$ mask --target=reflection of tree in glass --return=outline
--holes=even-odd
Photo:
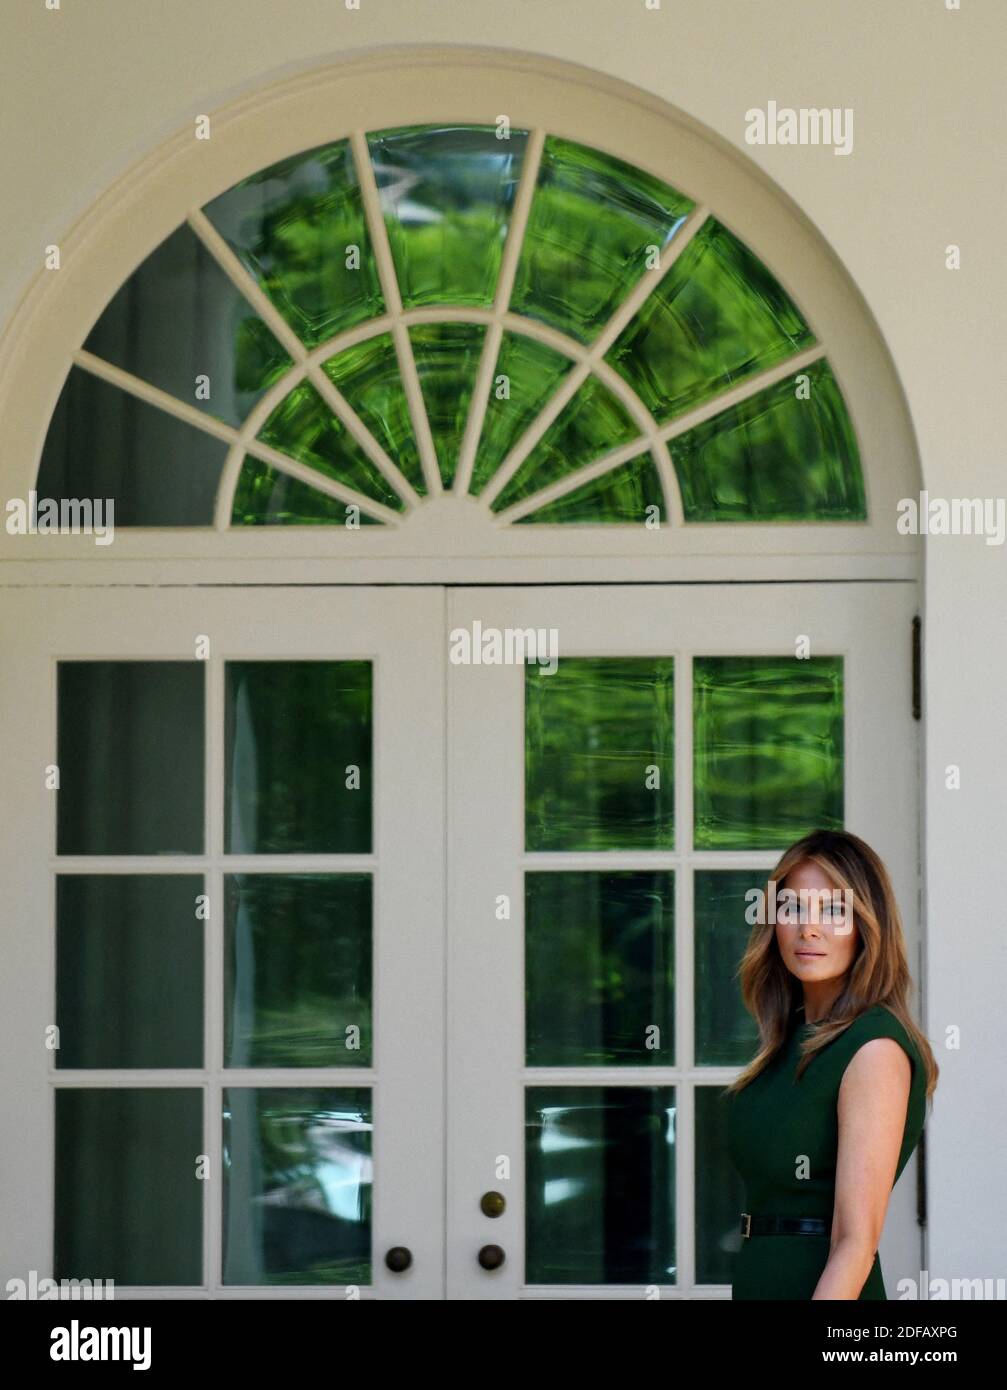
[[[694,659],[695,846],[704,849],[781,849],[814,827],[843,828],[844,800],[843,657],[820,656],[798,661],[792,658],[715,657]]]
[[[620,871],[616,872],[564,871],[526,874],[526,1032],[528,1065],[670,1065],[674,1058],[674,873],[669,872]]]
[[[606,356],[641,396],[643,402],[659,421],[667,420],[758,371],[765,370],[813,343],[813,335],[792,301],[763,263],[714,218],[707,220]]]
[[[526,673],[526,849],[578,850],[620,848],[672,848],[674,844],[674,739],[673,660],[648,658],[590,658],[562,657],[554,675],[542,676],[534,665]]]
[[[206,214],[304,343],[312,347],[365,319],[379,315],[384,307],[349,143],[343,142],[295,156],[246,179],[205,207]],[[359,247],[358,261],[347,248]]]
[[[226,930],[226,1059],[229,1066],[301,1066],[370,1065],[372,1041],[372,884],[366,874],[315,875],[230,875],[225,882]]]
[[[689,199],[646,172],[590,148],[550,136],[546,143],[512,295],[512,309],[546,322],[584,343],[591,341],[647,269],[650,247],[664,248],[694,204]]]

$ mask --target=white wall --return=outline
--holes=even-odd
[[[835,249],[872,307],[900,373],[918,433],[925,483],[932,495],[987,497],[1005,493],[1003,439],[1007,437],[1005,195],[1002,104],[1007,11],[1001,0],[963,0],[957,13],[938,0],[669,0],[652,12],[643,0],[363,0],[357,13],[340,0],[176,0],[158,5],[128,0],[61,0],[60,11],[46,11],[45,0],[7,0],[0,26],[0,191],[0,320],[5,323],[40,264],[42,253],[113,179],[164,138],[243,89],[369,46],[412,43],[471,44],[539,52],[599,69],[667,99],[752,156],[804,210]],[[928,1141],[932,1272],[943,1276],[1004,1277],[1007,1194],[999,1169],[1005,1136],[1003,1066],[1007,1053],[1007,921],[1006,787],[1007,571],[1004,548],[957,536],[929,540],[926,558],[925,669],[928,963],[926,1024],[944,1073]],[[847,159],[821,148],[744,146],[744,112],[771,99],[790,106],[850,106],[855,112],[855,148]],[[962,790],[945,791],[944,767],[961,765]],[[962,246],[962,270],[945,270],[944,247]],[[950,1025],[961,1026],[961,1050],[945,1051],[942,1038]]]

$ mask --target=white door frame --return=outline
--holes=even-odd
[[[911,713],[911,620],[918,606],[915,585],[902,583],[526,587],[463,588],[450,594],[448,631],[481,622],[484,628],[557,628],[562,655],[667,656],[675,657],[675,754],[677,847],[674,853],[610,851],[556,855],[524,852],[524,670],[516,665],[459,665],[449,674],[448,813],[449,873],[448,1165],[448,1298],[640,1298],[643,1286],[524,1286],[524,1083],[676,1084],[679,1134],[687,1141],[676,1146],[676,1217],[679,1281],[661,1289],[661,1297],[728,1297],[728,1286],[696,1286],[694,1264],[693,1083],[726,1084],[741,1068],[693,1066],[692,907],[690,867],[772,868],[778,853],[691,851],[691,655],[794,655],[798,634],[811,638],[811,654],[841,654],[845,660],[845,824],[876,847],[888,865],[903,914],[911,969],[918,988],[922,977],[918,915],[918,730]],[[676,1038],[674,1067],[524,1068],[523,869],[570,867],[666,867],[676,872]],[[909,1163],[891,1200],[880,1254],[888,1284],[925,1266],[915,1208],[916,1161]],[[485,1243],[501,1244],[508,1258],[490,1274],[477,1265],[476,1252]],[[508,1198],[505,1215],[489,1220],[479,1210],[480,1195],[496,1188]],[[511,899],[511,921],[497,921],[494,901],[503,893]],[[510,1161],[510,1179],[500,1180],[499,1159]]]
[[[0,1083],[6,1106],[0,1134],[3,1279],[53,1275],[53,1087],[58,1084],[185,1085],[204,1089],[204,1135],[212,1174],[203,1192],[204,1288],[132,1290],[149,1297],[299,1297],[305,1287],[236,1288],[221,1286],[221,1084],[374,1086],[373,1284],[361,1297],[440,1299],[443,1295],[443,982],[444,664],[441,653],[444,599],[439,588],[220,589],[5,591],[0,609],[0,714],[5,732],[5,793],[12,815],[0,843],[0,870],[5,889],[4,1007],[0,1011]],[[372,659],[374,663],[374,842],[372,855],[285,857],[283,868],[366,870],[374,872],[374,1066],[225,1072],[222,1065],[223,964],[222,872],[264,864],[261,859],[223,855],[223,670],[227,659]],[[56,1070],[44,1034],[55,1013],[54,870],[205,873],[212,903],[205,944],[206,1070],[87,1072]],[[55,859],[55,796],[44,787],[45,768],[56,763],[56,664],[59,659],[192,660],[199,634],[210,636],[206,689],[207,852],[203,856]],[[408,1246],[414,1259],[409,1271],[394,1275],[383,1263],[391,1246]],[[314,1286],[312,1295],[344,1298],[345,1289]]]

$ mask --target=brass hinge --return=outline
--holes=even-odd
[[[917,615],[912,618],[912,712],[914,720],[919,721],[921,717],[922,689],[921,646],[921,617]]]

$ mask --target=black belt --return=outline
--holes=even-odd
[[[745,1238],[756,1235],[830,1235],[832,1221],[821,1218],[756,1215],[741,1212],[741,1236]]]

